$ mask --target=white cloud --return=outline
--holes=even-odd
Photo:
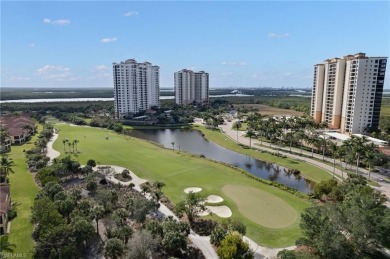
[[[62,66],[45,65],[45,66],[42,67],[36,70],[36,71],[38,75],[42,76],[43,79],[55,79],[59,81],[70,80],[75,77],[71,77],[72,75],[70,71],[70,68]]]
[[[7,80],[10,82],[21,82],[28,81],[32,78],[26,77],[17,76],[15,77],[11,77]]]
[[[46,65],[42,67],[36,70],[39,75],[49,74],[47,73],[56,72],[69,72],[70,70],[70,68],[62,66],[61,66]]]
[[[71,22],[71,20],[66,19],[52,20],[48,18],[44,18],[43,21],[43,23],[50,24],[58,25],[62,26],[65,25],[69,25]]]
[[[126,17],[138,15],[138,12],[134,11],[130,11],[124,14],[125,17],[126,15]]]
[[[239,66],[246,66],[247,64],[248,63],[243,61],[239,62],[232,62],[224,61],[220,63],[222,64],[220,65],[224,65]]]
[[[109,69],[104,65],[99,65],[95,66],[94,70],[97,71],[103,71],[107,69]]]
[[[101,41],[103,43],[107,43],[112,42],[117,40],[117,38],[115,37],[113,38],[102,38]]]
[[[72,22],[70,20],[64,19],[60,19],[58,20],[52,21],[52,24],[59,25],[68,25]]]
[[[279,34],[275,33],[268,33],[267,37],[270,38],[286,38],[290,36],[290,34],[288,33]]]

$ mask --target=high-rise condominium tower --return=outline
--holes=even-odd
[[[175,100],[178,105],[183,105],[195,102],[198,103],[203,103],[208,102],[209,94],[209,74],[203,71],[198,72],[194,72],[190,70],[185,69],[174,73]]]
[[[113,63],[114,100],[115,102],[115,112],[116,118],[123,118],[123,116],[145,110],[153,106],[159,106],[159,66],[153,66],[150,62],[138,63],[133,59],[129,59],[119,63]]]
[[[347,55],[342,58],[326,59],[323,64],[318,64],[314,66],[314,78],[311,105],[311,115],[317,123],[326,122],[332,129],[339,129],[343,133],[353,134],[358,133],[364,133],[367,128],[378,128],[385,74],[387,57],[366,57],[365,53],[358,53],[354,55]]]

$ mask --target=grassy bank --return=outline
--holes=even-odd
[[[302,175],[307,179],[317,182],[330,179],[332,178],[331,174],[322,169],[307,163],[301,162],[291,158],[283,158],[272,155],[266,152],[260,152],[256,150],[252,149],[245,149],[237,144],[236,142],[227,137],[222,133],[220,131],[208,129],[203,126],[194,125],[193,128],[201,131],[207,139],[219,145],[234,151],[256,158],[260,160],[274,163],[288,168],[300,170]]]
[[[94,159],[100,164],[109,164],[121,166],[128,168],[141,177],[153,181],[162,181],[167,184],[162,190],[175,204],[185,196],[183,190],[188,187],[200,187],[204,190],[200,193],[205,196],[212,194],[221,196],[225,199],[223,203],[231,208],[234,216],[241,218],[248,227],[248,236],[260,244],[269,247],[282,247],[293,245],[295,240],[300,236],[299,224],[301,211],[308,206],[309,202],[277,188],[260,183],[238,172],[234,169],[212,161],[187,154],[163,148],[145,141],[134,138],[128,138],[105,129],[85,127],[74,127],[59,123],[55,127],[60,129],[60,135],[54,146],[55,150],[63,151],[62,140],[66,138],[79,140],[78,149],[80,153],[76,158],[84,165],[88,159]],[[290,225],[277,228],[258,224],[241,214],[236,202],[221,190],[227,185],[237,185],[255,188],[267,193],[267,197],[284,201],[277,204],[289,204],[296,214]],[[269,204],[262,210],[272,210],[273,206],[266,197],[253,197],[253,207],[256,208],[256,199],[263,204]],[[220,221],[216,215],[212,217]]]
[[[31,207],[33,204],[35,197],[39,190],[34,181],[33,176],[28,170],[25,154],[22,150],[27,150],[33,147],[38,135],[37,133],[29,142],[19,146],[12,146],[10,157],[14,160],[15,165],[12,169],[16,172],[13,174],[11,173],[9,177],[11,186],[11,200],[17,204],[17,216],[11,223],[11,229],[9,237],[10,242],[16,245],[13,253],[26,254],[26,258],[32,258],[34,243],[32,238],[33,226],[30,221],[31,219]],[[38,133],[42,130],[42,126],[38,124]]]

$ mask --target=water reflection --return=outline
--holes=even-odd
[[[177,149],[180,145],[180,149],[194,154],[203,155],[211,159],[233,165],[261,178],[277,182],[297,189],[302,192],[307,193],[311,192],[313,185],[312,183],[299,175],[292,175],[285,167],[255,159],[250,157],[224,148],[212,142],[206,140],[199,131],[184,129],[159,129],[151,130],[147,130],[132,130],[131,135],[135,137],[140,138],[158,143],[168,148],[172,148],[172,142],[175,142],[174,148]]]

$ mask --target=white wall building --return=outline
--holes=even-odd
[[[203,71],[198,72],[194,72],[190,70],[185,69],[174,73],[175,102],[180,105],[184,105],[192,103],[195,101],[197,103],[203,103],[208,102],[209,94],[209,74]]]
[[[115,114],[116,118],[122,118],[126,115],[146,110],[151,107],[160,105],[159,96],[159,66],[154,66],[148,62],[138,63],[133,59],[129,59],[119,63],[113,63],[114,100],[115,106]]]
[[[343,133],[353,134],[358,133],[363,133],[368,128],[377,128],[379,124],[380,111],[383,89],[387,58],[385,57],[366,57],[364,53],[358,53],[354,55],[349,55],[342,58],[337,58],[325,60],[324,65],[315,65],[314,78],[311,107],[311,115],[317,123],[326,122],[330,128],[339,129]]]

